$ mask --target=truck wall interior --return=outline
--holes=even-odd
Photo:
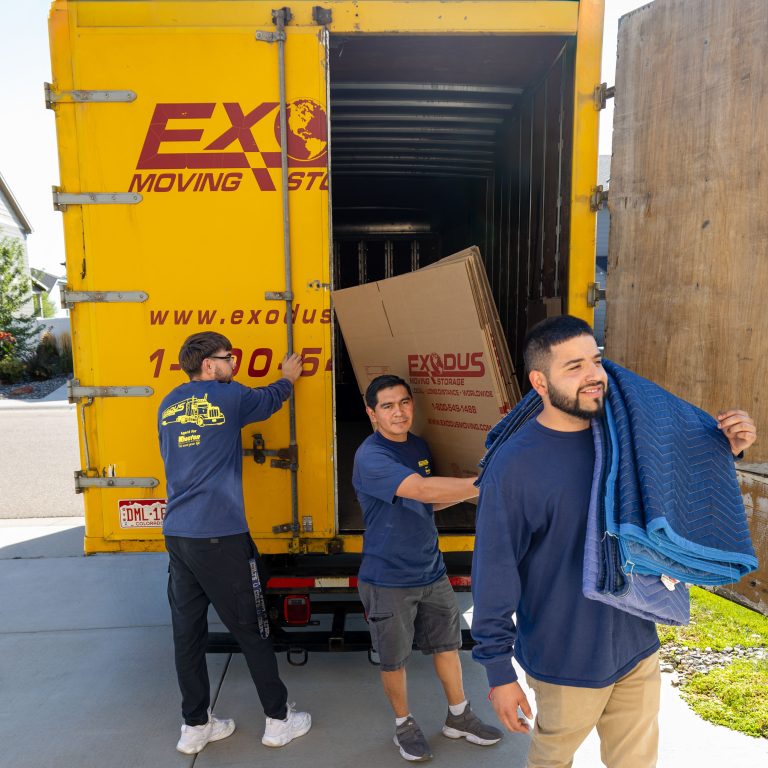
[[[331,171],[334,288],[344,288],[397,275],[426,265],[473,244],[480,248],[510,349],[522,386],[522,343],[526,330],[538,320],[561,310],[567,287],[568,238],[575,41],[570,37],[438,36],[354,36],[331,36],[330,61]],[[350,482],[354,450],[371,431],[342,339],[337,335],[335,370],[340,530],[361,530],[363,519]],[[444,532],[469,530],[474,527],[474,507],[465,503],[438,513],[438,527]]]

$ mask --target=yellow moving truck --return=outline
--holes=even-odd
[[[287,8],[251,1],[196,2],[55,0],[50,15],[52,82],[45,87],[48,106],[56,112],[61,185],[54,189],[54,204],[63,213],[75,370],[69,398],[77,403],[82,465],[74,481],[85,499],[85,552],[162,551],[163,471],[156,436],[157,408],[164,394],[184,379],[176,355],[186,335],[209,328],[228,335],[235,347],[237,380],[254,387],[275,380],[286,349],[302,352],[306,363],[291,408],[243,431],[245,505],[251,533],[274,575],[268,584],[276,623],[307,623],[312,592],[353,590],[362,542],[362,517],[350,484],[353,452],[370,430],[342,339],[334,327],[329,291],[412,271],[471,244],[479,245],[518,370],[522,335],[534,320],[565,309],[591,321],[593,292],[598,108],[603,0],[544,2],[292,2]],[[465,505],[438,514],[441,545],[456,589],[468,589],[475,508]],[[215,419],[205,402],[190,403],[166,420]]]

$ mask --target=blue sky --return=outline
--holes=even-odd
[[[34,229],[28,240],[30,265],[63,275],[64,250],[61,215],[52,209],[51,187],[58,184],[58,165],[53,111],[44,109],[43,83],[51,79],[48,45],[47,20],[50,4],[49,0],[0,0],[0,71],[3,75],[0,93],[2,100],[2,116],[0,120],[0,170]],[[602,79],[612,85],[614,81],[617,21],[620,16],[645,4],[645,0],[606,0],[605,28],[603,52]],[[613,110],[609,101],[609,108],[601,114],[600,154],[610,153],[610,139]]]

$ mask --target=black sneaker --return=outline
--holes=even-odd
[[[404,723],[396,727],[396,731],[393,739],[396,746],[398,746],[402,757],[406,760],[411,761],[423,761],[430,760],[433,756],[428,743],[421,730],[412,717],[408,717]]]
[[[442,732],[446,737],[457,739],[464,738],[469,742],[480,745],[487,746],[495,744],[503,738],[503,732],[499,729],[487,724],[480,720],[467,703],[464,712],[460,715],[454,715],[449,711]]]

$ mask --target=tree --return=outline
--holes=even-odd
[[[19,239],[4,237],[0,240],[0,331],[12,334],[15,339],[17,352],[22,353],[29,349],[30,343],[37,334],[37,324],[26,308],[31,294],[30,279],[25,270],[22,245]]]
[[[47,294],[41,294],[41,298],[42,314],[43,318],[51,318],[55,317],[57,312],[57,308],[54,303]]]

